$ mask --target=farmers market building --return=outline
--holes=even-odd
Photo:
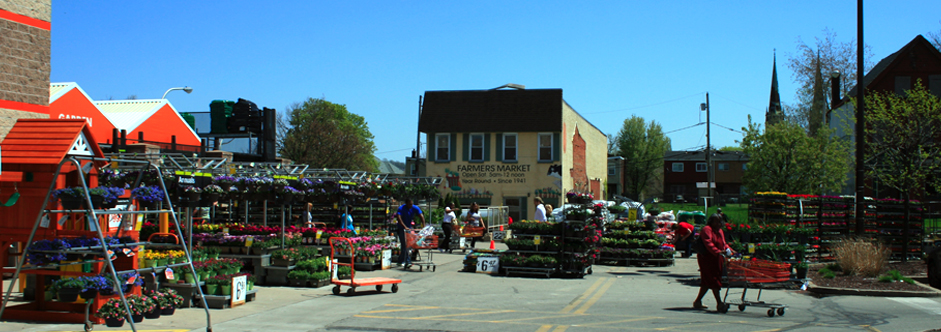
[[[599,200],[603,195],[603,185],[606,181],[607,137],[572,108],[562,97],[562,89],[526,89],[513,85],[506,89],[441,91],[426,91],[418,130],[426,134],[428,145],[425,175],[441,177],[447,179],[440,188],[442,196],[456,195],[464,206],[476,202],[482,206],[508,206],[513,220],[532,219],[534,215],[533,197],[539,196],[548,204],[558,207],[569,190],[589,191]]]

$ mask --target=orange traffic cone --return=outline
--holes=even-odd
[[[490,249],[493,250],[495,249],[495,245],[494,240],[491,239],[490,244]]]

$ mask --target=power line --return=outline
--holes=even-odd
[[[678,129],[665,132],[664,134],[668,134],[679,131],[692,128],[698,126],[705,124],[705,122],[699,122],[699,123],[685,127]]]
[[[729,130],[735,132],[742,134],[744,134],[744,132],[738,130],[723,126],[723,125],[716,123],[713,122],[712,124]]]
[[[670,100],[660,102],[646,105],[615,110],[589,113],[585,113],[585,115],[594,114],[601,114],[608,113],[625,111],[638,109],[656,106],[685,99],[703,94],[705,92],[700,92],[694,94]]]
[[[396,152],[412,150],[414,150],[414,148],[408,148],[404,149],[395,150],[387,151],[374,153],[377,154],[382,154]]]

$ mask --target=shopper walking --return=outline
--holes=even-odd
[[[682,250],[681,258],[686,258],[691,257],[692,249],[691,241],[693,238],[694,226],[684,221],[682,221],[672,225],[675,249],[678,251]]]
[[[400,244],[400,254],[398,260],[398,266],[408,266],[411,262],[408,251],[406,235],[406,231],[410,232],[413,231],[416,225],[415,218],[420,218],[421,222],[421,226],[425,224],[425,220],[420,208],[414,205],[412,199],[406,199],[405,204],[399,207],[397,211],[397,220],[396,235]]]
[[[471,205],[466,218],[466,226],[471,227],[483,227],[482,217],[479,212],[479,205],[475,202],[471,204]],[[471,238],[471,248],[475,248],[476,241],[479,239],[482,239],[482,235],[481,237],[475,237]]]
[[[445,213],[442,222],[442,230],[444,234],[444,241],[439,242],[439,252],[444,252],[450,249],[450,244],[451,242],[453,222],[456,217],[454,210],[454,203],[449,203],[445,208]]]
[[[714,214],[710,216],[707,225],[700,232],[700,240],[704,248],[701,252],[697,253],[697,260],[700,270],[701,279],[699,292],[692,306],[697,309],[703,309],[708,308],[702,304],[702,300],[706,293],[711,290],[717,302],[717,311],[723,312],[727,309],[722,301],[720,296],[721,280],[723,265],[726,257],[730,257],[734,253],[725,241],[723,230],[724,218],[719,214]]]
[[[536,207],[534,219],[537,221],[539,221],[543,222],[547,221],[546,213],[546,209],[541,198],[542,197],[535,197],[534,199],[534,203]]]

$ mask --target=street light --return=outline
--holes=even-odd
[[[174,87],[169,89],[165,92],[161,98],[162,99],[167,99],[165,98],[168,93],[174,90],[182,90],[186,92],[188,94],[192,92],[193,90],[193,88],[187,86],[183,87]]]

